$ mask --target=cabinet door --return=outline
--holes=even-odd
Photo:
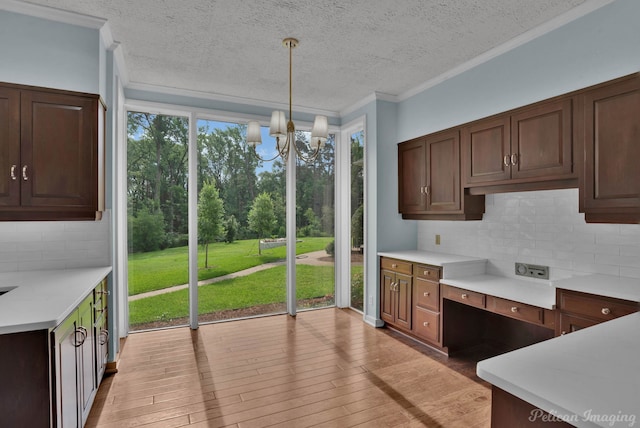
[[[395,303],[395,294],[393,286],[395,282],[395,274],[392,272],[383,270],[381,273],[381,319],[385,321],[393,324],[395,320],[395,311],[394,307]]]
[[[20,143],[20,91],[13,89],[0,87],[0,206],[18,206],[20,203]]]
[[[399,205],[398,208],[400,213],[415,213],[424,212],[426,205],[426,196],[425,192],[426,180],[426,151],[423,138],[404,143],[398,144],[398,166],[399,176],[398,201]]]
[[[460,161],[460,149],[459,132],[457,130],[437,135],[425,139],[427,166],[427,201],[426,210],[430,212],[457,211],[461,210]]]
[[[55,398],[56,402],[55,411],[56,426],[60,428],[77,427],[81,426],[79,413],[77,384],[79,380],[78,359],[77,347],[81,346],[82,335],[77,328],[77,312],[76,311],[53,331],[55,369],[54,367],[55,390]]]
[[[79,348],[78,363],[80,374],[78,388],[80,395],[80,399],[82,419],[83,424],[88,416],[93,399],[94,394],[97,388],[96,373],[96,345],[93,318],[93,296],[89,296],[80,306],[78,310],[79,318],[79,328],[85,336]]]
[[[572,98],[562,100],[540,105],[532,109],[516,113],[512,116],[511,133],[511,150],[512,178],[532,178],[557,179],[573,175],[572,124]]]
[[[558,330],[556,330],[556,334],[564,335],[565,334],[577,331],[584,328],[590,327],[599,323],[599,321],[592,319],[569,315],[563,312],[560,312],[559,317],[559,323]]]
[[[585,152],[583,201],[585,213],[592,209],[609,211],[614,213],[619,212],[618,208],[640,210],[640,169],[637,164],[640,157],[640,73],[632,78],[589,91],[584,95],[584,130]]]
[[[510,120],[509,116],[491,119],[476,123],[463,129],[462,134],[462,146],[464,166],[464,186],[485,184],[509,179],[511,170],[510,165]]]
[[[49,208],[68,208],[75,211],[95,212],[97,207],[97,152],[98,148],[97,135],[97,100],[87,97],[24,90],[21,96],[21,144],[22,206]]]
[[[410,331],[412,323],[412,278],[409,276],[400,274],[396,274],[396,288],[395,297],[397,302],[396,305],[396,311],[395,324]]]

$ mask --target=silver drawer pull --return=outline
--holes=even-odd
[[[27,165],[24,165],[22,169],[22,177],[24,181],[28,181],[27,169]]]
[[[397,268],[398,266],[398,265],[394,263],[393,265],[392,263],[392,268]]]
[[[509,167],[510,166],[510,162],[509,155],[505,155],[503,159],[503,163],[505,167]]]
[[[463,299],[467,299],[468,297],[468,295],[466,294],[461,294],[461,298]]]
[[[610,309],[605,307],[601,309],[601,313],[604,315],[609,315],[611,313]]]
[[[424,292],[424,297],[427,297],[431,294],[429,292]]]
[[[423,322],[423,326],[425,326],[425,327],[429,326],[429,322]]]
[[[513,313],[517,313],[519,310],[519,308],[515,306],[511,307],[511,312]]]
[[[17,180],[15,173],[17,166],[15,164],[11,166],[10,172],[10,176],[13,181]]]
[[[428,276],[429,275],[429,271],[424,271],[423,275]]]

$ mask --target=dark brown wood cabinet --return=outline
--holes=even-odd
[[[413,326],[413,333],[419,338],[439,346],[441,345],[440,324],[440,286],[439,281],[441,274],[440,268],[419,264],[414,264],[413,271],[414,269],[413,283],[414,287]]]
[[[580,211],[585,213],[586,222],[633,223],[640,223],[640,169],[637,164],[640,157],[640,73],[587,90],[582,96],[584,114],[580,128],[584,142],[584,162],[580,190]]]
[[[398,164],[399,184],[398,195],[399,211],[405,219],[441,219],[460,220],[481,219],[484,211],[484,198],[480,196],[473,196],[465,195],[460,182],[460,147],[459,132],[457,129],[440,132],[398,144]]]
[[[0,220],[95,220],[103,209],[104,187],[104,107],[97,95],[5,84],[0,83],[0,143],[0,216]]]
[[[558,308],[557,312],[558,316],[556,330],[556,335],[563,335],[607,321],[639,311],[640,307],[639,303],[581,292],[562,289],[557,289],[557,293],[556,297]]]
[[[412,325],[412,275],[412,266],[409,262],[386,258],[381,258],[381,316],[382,320],[394,326],[410,332]]]
[[[519,185],[524,190],[542,189],[562,187],[575,187],[577,183],[577,173],[574,167],[573,140],[573,98],[569,96],[536,104],[476,122],[462,128],[463,186],[470,188],[472,193],[490,193],[496,191],[514,190],[513,185]]]

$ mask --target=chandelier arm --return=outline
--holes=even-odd
[[[294,149],[298,157],[304,161],[306,163],[310,163],[316,160],[320,152],[320,148],[318,147],[314,149],[313,153],[312,153],[308,156],[304,155],[297,147],[294,143],[293,145]]]

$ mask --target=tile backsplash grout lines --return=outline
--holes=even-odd
[[[496,194],[486,196],[486,211],[482,221],[418,221],[418,249],[439,252],[489,258],[488,272],[497,275],[514,276],[514,262],[521,262],[551,266],[551,280],[582,274],[593,273],[640,278],[640,225],[612,224],[587,224],[584,220],[584,215],[578,212],[578,189],[554,190]],[[435,245],[435,234],[441,235],[441,245]]]

